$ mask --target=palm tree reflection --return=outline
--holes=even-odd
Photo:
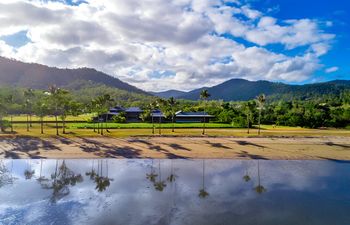
[[[245,172],[246,172],[244,176],[243,175],[243,179],[245,182],[249,182],[251,179],[250,175],[249,177],[248,168],[248,164],[249,163],[245,164]]]
[[[103,168],[103,160],[98,160],[97,163],[97,172],[95,171],[94,166],[94,160],[92,163],[92,167],[91,171],[86,173],[86,176],[89,176],[90,179],[94,181],[96,185],[95,189],[99,192],[103,192],[104,191],[110,186],[110,182],[113,180],[109,178],[108,171],[109,167],[108,166],[108,160],[105,160],[105,170]],[[105,171],[105,175],[106,174],[104,177],[104,171]]]
[[[205,160],[203,160],[202,163],[202,187],[199,191],[198,197],[199,196],[201,198],[205,198],[209,196],[209,194],[206,190],[205,185]]]
[[[160,159],[159,161],[158,168],[158,172],[159,176],[158,177],[158,181],[156,181],[154,182],[154,186],[157,191],[163,191],[166,186],[166,184],[164,180],[162,180],[161,174]]]
[[[8,169],[5,165],[1,159],[0,162],[0,188],[6,185],[10,185],[14,183],[15,178],[12,175],[13,161],[11,161],[11,170]]]
[[[261,185],[260,172],[260,168],[259,159],[258,161],[258,185],[254,188],[257,193],[260,194],[261,194],[267,191],[265,187]]]
[[[32,178],[35,172],[35,171],[31,169],[31,162],[29,159],[27,162],[27,168],[24,172],[25,179],[27,179],[27,180]]]
[[[156,174],[154,169],[153,162],[154,162],[152,158],[151,163],[151,169],[150,173],[148,173],[146,174],[146,178],[149,180],[153,183],[155,183],[156,179],[158,175],[159,174]]]
[[[55,173],[51,175],[51,180],[48,180],[44,179],[40,182],[43,189],[51,189],[53,190],[51,198],[50,197],[51,202],[55,203],[59,200],[68,195],[69,195],[70,191],[69,186],[74,186],[78,183],[80,183],[83,181],[83,177],[79,174],[75,174],[72,170],[68,168],[64,159],[60,166],[58,166],[58,160],[56,160]]]

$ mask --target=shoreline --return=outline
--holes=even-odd
[[[208,137],[204,136],[200,137],[179,136],[175,137],[167,136],[143,136],[119,138],[115,137],[62,137],[64,136],[42,138],[38,137],[30,137],[18,136],[6,137],[2,136],[0,139],[0,159],[12,158],[14,159],[29,158],[38,159],[42,158],[49,159],[81,159],[104,158],[128,158],[143,159],[147,158],[172,159],[236,159],[297,160],[326,160],[345,161],[350,160],[350,137],[336,136],[275,137]]]

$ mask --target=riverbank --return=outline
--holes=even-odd
[[[4,136],[0,138],[0,158],[177,158],[184,159],[207,158],[238,159],[274,159],[297,160],[309,159],[344,160],[350,160],[350,137],[342,136],[300,137],[128,137],[124,138],[110,137],[38,137]]]

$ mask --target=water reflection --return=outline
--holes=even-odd
[[[233,224],[268,224],[341,224],[348,225],[350,205],[350,164],[321,161],[270,161],[254,160],[248,161],[226,160],[118,160],[106,159],[84,160],[41,160],[0,160],[0,224],[180,224]]]

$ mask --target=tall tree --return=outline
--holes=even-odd
[[[35,95],[35,93],[33,89],[29,88],[24,91],[25,102],[25,106],[27,113],[27,131],[29,131],[29,127],[32,127],[32,108],[33,102]]]
[[[98,115],[105,113],[105,118],[102,118],[104,123],[108,121],[107,113],[110,107],[114,101],[113,100],[109,94],[105,94],[100,96],[95,99],[94,103],[97,108]],[[101,125],[101,135],[104,135],[103,129],[104,131],[103,124],[101,124]],[[99,116],[98,117],[99,119]]]
[[[208,91],[209,90],[202,90],[200,94],[200,98],[203,102],[204,104],[203,119],[203,128],[202,135],[206,134],[205,133],[206,115],[205,117],[206,113],[206,105],[207,99],[211,96]]]
[[[247,132],[249,135],[250,131],[250,126],[251,126],[250,122],[252,121],[252,117],[255,105],[254,102],[250,101],[247,101],[244,106],[244,110],[247,118]]]
[[[5,130],[5,122],[3,118],[5,117],[7,111],[6,102],[5,103],[4,99],[0,98],[0,132],[4,132]]]
[[[58,116],[63,114],[65,112],[65,108],[66,102],[69,100],[66,100],[70,97],[68,96],[69,92],[63,89],[61,89],[54,85],[50,85],[46,93],[49,98],[50,107],[51,111],[55,117],[56,129],[56,135],[59,135],[58,124]]]
[[[41,134],[45,133],[44,132],[44,128],[43,124],[44,118],[49,112],[49,106],[47,101],[47,97],[43,97],[39,99],[34,106],[34,112],[38,117],[39,115],[40,121],[40,126]]]
[[[262,111],[264,107],[266,100],[266,98],[264,94],[262,94],[258,96],[256,100],[258,104],[259,113],[258,126],[258,133],[260,136],[261,121],[261,117]]]
[[[168,100],[168,115],[169,113],[172,121],[172,132],[174,132],[175,126],[175,118],[177,109],[176,107],[178,104],[175,98],[174,97],[170,97]]]
[[[152,134],[156,133],[155,132],[154,116],[154,112],[157,107],[157,101],[154,101],[149,104],[149,105],[151,113],[151,117],[152,129]]]

